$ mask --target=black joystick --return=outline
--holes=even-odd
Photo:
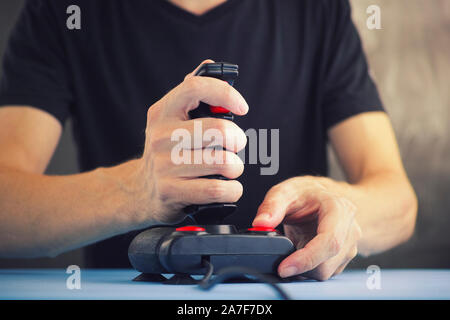
[[[221,222],[226,217],[230,215],[236,211],[237,207],[236,203],[211,203],[213,204],[191,205],[185,208],[184,212],[193,219],[196,223],[203,224],[208,224]],[[195,74],[197,76],[204,76],[216,78],[227,82],[228,84],[233,85],[238,75],[238,65],[224,62],[219,62],[215,63],[209,63],[201,65],[199,69]],[[219,106],[211,106],[201,102],[197,108],[188,112],[191,119],[210,117],[224,119],[233,121],[234,115],[228,110]],[[221,175],[209,175],[202,178],[214,179],[229,180]]]
[[[136,236],[130,245],[128,251],[129,260],[133,267],[143,274],[134,280],[153,281],[161,281],[161,274],[170,273],[176,274],[166,282],[171,284],[196,283],[189,275],[205,275],[205,280],[215,273],[220,279],[222,271],[235,267],[249,270],[253,273],[276,275],[279,263],[296,249],[290,239],[279,234],[278,230],[267,227],[255,227],[239,231],[232,225],[218,225],[224,218],[235,211],[237,207],[235,203],[213,203],[204,205],[190,205],[183,210],[195,220],[196,225],[191,225],[156,227],[142,232]],[[232,86],[238,75],[238,65],[220,62],[202,65],[195,75],[213,77],[226,81]],[[207,117],[212,117],[233,120],[233,114],[224,108],[201,103],[197,108],[189,112],[191,119]],[[227,179],[219,175],[205,176],[211,179]]]

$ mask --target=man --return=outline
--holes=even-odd
[[[241,1],[235,0],[75,1],[81,12],[80,29],[66,28],[67,9],[74,1],[28,1],[12,34],[4,60],[4,72],[0,89],[0,196],[0,255],[6,257],[54,256],[70,249],[92,244],[86,249],[88,266],[128,267],[126,249],[135,231],[160,223],[173,223],[183,219],[182,208],[191,204],[239,201],[239,211],[225,221],[243,228],[249,225],[274,227],[281,225],[299,249],[280,264],[278,272],[283,277],[301,274],[322,281],[342,271],[357,254],[367,255],[389,249],[407,240],[413,233],[417,208],[416,197],[403,168],[390,121],[384,112],[375,85],[371,79],[358,35],[351,21],[349,3],[343,0]],[[194,125],[186,113],[197,107],[200,101],[217,106],[224,106],[238,116],[235,124],[227,120],[202,119],[202,129],[219,128],[226,140],[238,142],[220,154],[234,161],[221,164],[175,165],[170,156],[175,143],[171,138],[173,132],[181,128],[193,132]],[[279,171],[274,175],[260,175],[260,164],[245,164],[234,154],[246,146],[246,128],[280,129]],[[68,176],[48,176],[43,174],[59,140],[65,120],[70,117],[73,121],[82,173]],[[240,74],[234,88],[216,79],[194,76],[193,66],[208,57],[218,61],[228,61],[240,65]],[[348,183],[327,178],[326,143],[330,141],[347,176]],[[200,177],[219,173],[231,180],[225,181]]]

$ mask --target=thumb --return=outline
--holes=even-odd
[[[255,218],[252,224],[254,226],[262,226],[275,228],[277,226],[282,222],[286,214],[287,209],[289,205],[289,202],[285,192],[279,186],[275,186],[267,193],[262,203],[259,207]]]

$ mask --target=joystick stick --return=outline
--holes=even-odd
[[[184,212],[189,216],[197,223],[204,224],[216,223],[221,221],[226,217],[235,212],[237,208],[236,204],[232,203],[211,203],[213,204],[191,205],[185,208]],[[216,78],[227,82],[228,84],[233,85],[238,75],[238,65],[224,62],[219,62],[215,63],[202,64],[195,74],[197,76],[203,76]],[[233,121],[234,117],[230,111],[220,106],[211,106],[201,102],[197,108],[190,111],[189,115],[191,119],[210,117],[218,118]],[[202,178],[214,179],[229,180],[221,175],[209,175]]]

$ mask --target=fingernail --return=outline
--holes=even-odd
[[[284,278],[296,275],[297,273],[298,275],[298,269],[294,266],[289,266],[280,270],[280,273],[279,273],[282,278]]]

